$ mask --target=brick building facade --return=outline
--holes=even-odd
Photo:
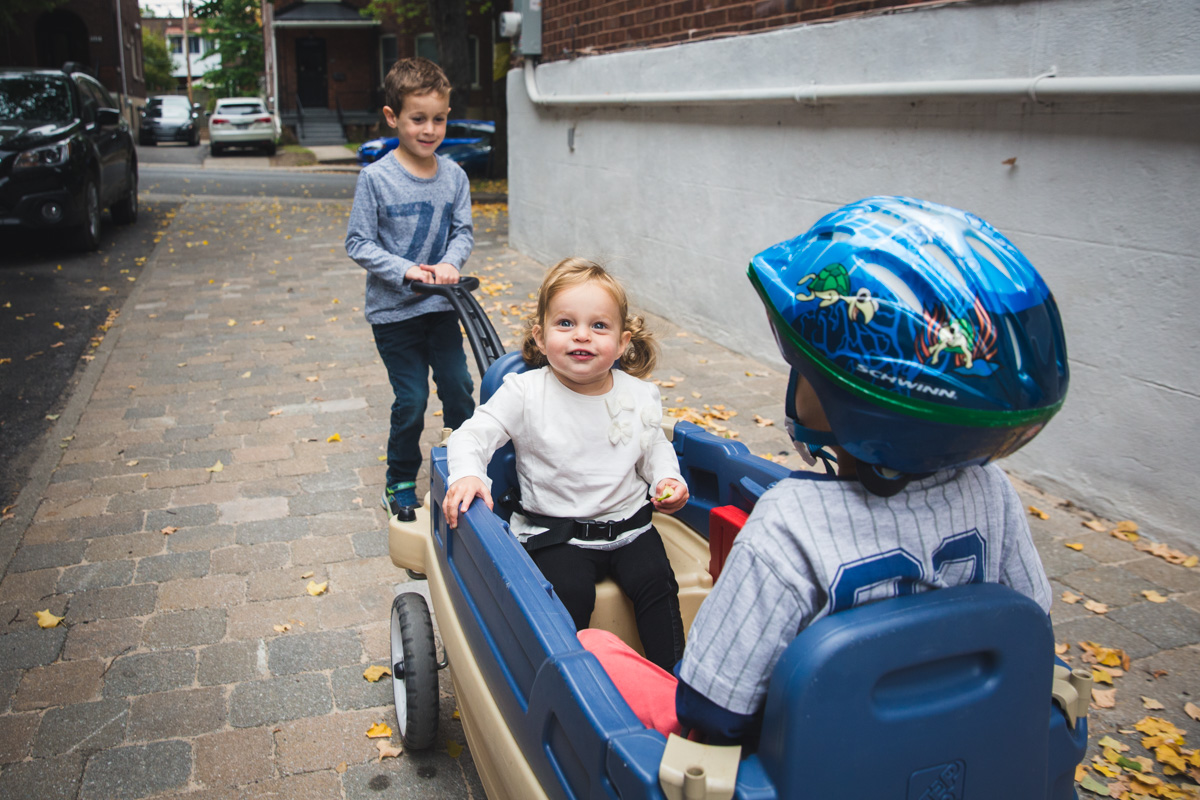
[[[68,60],[85,65],[111,93],[123,97],[127,108],[122,110],[132,119],[132,107],[142,104],[146,95],[142,67],[141,19],[137,0],[69,0],[53,10],[22,15],[14,31],[0,31],[0,66],[61,68]]]
[[[376,20],[360,14],[368,0],[342,0],[338,2],[307,2],[303,0],[275,0],[265,17],[268,59],[268,95],[277,94],[277,106],[284,124],[295,125],[301,108],[306,118],[334,111],[344,125],[374,125],[380,118],[383,78],[396,59],[418,55],[436,59],[436,45],[425,20]],[[491,16],[475,14],[468,17],[473,80],[467,100],[456,101],[454,115],[493,118],[493,26]]]
[[[578,56],[683,43],[771,30],[812,22],[830,20],[886,10],[944,3],[948,0],[650,0],[543,0],[543,61],[554,61]]]

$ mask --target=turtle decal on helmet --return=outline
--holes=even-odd
[[[1068,385],[1066,348],[1056,303],[1037,271],[1010,241],[972,213],[906,197],[870,197],[823,216],[806,234],[766,249],[751,260],[749,276],[766,308],[783,357],[816,388],[837,443],[860,461],[893,471],[910,474],[991,460],[1014,451],[1035,435],[1062,405]]]

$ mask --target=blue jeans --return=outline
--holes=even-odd
[[[467,366],[457,314],[451,311],[430,313],[393,323],[371,325],[376,346],[387,371],[395,396],[391,409],[390,428],[387,452],[387,486],[415,480],[422,461],[420,439],[424,429],[424,417],[429,394],[429,372],[431,368],[443,410],[444,426],[457,429],[474,412],[473,385]]]

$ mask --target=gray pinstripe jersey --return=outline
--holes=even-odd
[[[1026,515],[1015,489],[997,465],[941,472],[912,484],[891,499],[872,496],[856,481],[784,480],[764,494],[736,540],[714,588],[703,604],[691,628],[680,672],[682,679],[713,702],[735,713],[752,714],[765,700],[768,677],[784,648],[805,626],[830,613],[898,594],[981,581],[1002,583],[1034,599],[1047,612],[1051,604],[1050,587],[1030,535]]]

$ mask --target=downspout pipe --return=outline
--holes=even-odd
[[[1135,97],[1147,96],[1200,97],[1200,75],[1122,76],[1100,77],[1056,77],[1054,69],[1030,78],[977,79],[846,84],[812,84],[787,87],[715,90],[593,94],[589,95],[544,95],[538,88],[534,60],[527,58],[523,71],[527,93],[532,103],[545,106],[696,106],[798,103],[816,105],[852,100],[970,98],[998,99],[1027,97],[1035,102],[1061,99],[1112,96]]]

